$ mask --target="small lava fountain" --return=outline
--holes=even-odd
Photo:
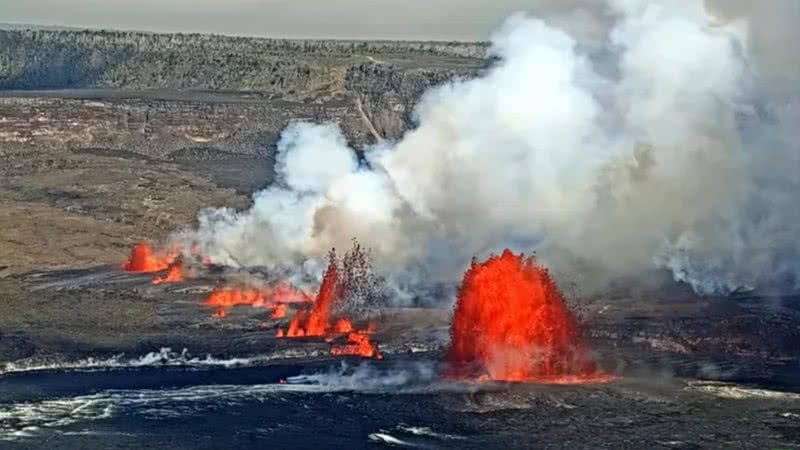
[[[501,256],[493,256],[481,264],[474,261],[465,274],[460,288],[450,331],[451,341],[447,356],[451,367],[447,377],[481,381],[488,380],[542,383],[595,383],[609,381],[614,377],[601,373],[587,357],[587,349],[580,336],[578,325],[565,303],[561,294],[545,268],[538,266],[533,258],[514,254],[507,249]]]
[[[331,311],[334,301],[342,296],[342,292],[341,285],[338,281],[338,270],[334,259],[329,264],[320,287],[317,297],[311,310],[303,310],[298,312],[291,320],[285,334],[285,337],[299,337],[324,336],[331,331]]]
[[[382,355],[374,344],[370,340],[367,331],[361,331],[348,333],[344,343],[333,343],[330,352],[333,355],[358,355],[367,358],[383,359]]]
[[[175,261],[179,252],[155,252],[145,243],[140,243],[132,247],[130,257],[123,265],[124,271],[139,273],[150,273],[157,272],[168,269]]]
[[[280,319],[285,317],[287,312],[287,305],[283,303],[273,306],[270,313],[270,318],[275,319]]]
[[[368,335],[374,331],[374,325],[370,325],[366,330],[355,330],[352,321],[345,317],[340,317],[334,321],[333,312],[337,303],[342,301],[346,295],[346,283],[343,282],[335,252],[329,254],[329,263],[313,306],[309,309],[298,311],[291,320],[286,330],[280,329],[276,330],[276,337],[283,338],[310,337],[325,337],[327,342],[331,343],[331,355],[355,355],[364,357],[381,359],[382,357],[376,346],[371,342]],[[342,335],[346,335],[345,343],[338,343]]]
[[[268,303],[267,299],[263,293],[256,289],[241,289],[219,288],[213,290],[206,299],[203,304],[206,306],[224,308],[242,305],[249,305],[257,307],[264,306]]]

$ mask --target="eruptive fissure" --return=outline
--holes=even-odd
[[[356,330],[351,320],[346,317],[339,317],[334,320],[334,313],[344,300],[348,292],[348,287],[355,284],[352,276],[353,268],[353,255],[363,255],[359,246],[355,244],[353,252],[347,254],[343,260],[345,273],[341,273],[335,250],[331,250],[328,256],[329,262],[313,306],[309,309],[298,311],[291,320],[285,330],[279,328],[276,332],[276,337],[283,338],[310,337],[326,337],[326,341],[332,344],[331,355],[355,355],[364,357],[381,359],[382,356],[375,345],[370,341],[368,335],[374,331],[374,325],[370,324],[365,330]],[[336,342],[342,334],[347,334],[345,343]],[[361,275],[366,271],[359,271]]]
[[[147,243],[139,243],[132,247],[128,260],[123,263],[123,270],[134,273],[154,273],[167,270],[165,274],[155,276],[152,280],[152,284],[157,284],[172,283],[184,281],[183,268],[183,262],[180,256],[180,252],[178,248],[173,248],[169,251],[154,251]]]
[[[150,273],[162,271],[168,269],[177,259],[179,252],[175,251],[166,252],[162,251],[154,252],[148,244],[144,243],[140,243],[132,247],[129,259],[123,265],[123,269],[128,272],[141,273]]]
[[[270,310],[270,318],[277,319],[285,317],[287,309],[286,303],[308,303],[312,299],[304,292],[286,283],[280,283],[273,286],[254,288],[240,288],[217,286],[209,295],[204,302],[205,306],[215,307],[214,317],[226,317],[225,308],[247,305],[260,308],[266,308]]]
[[[330,352],[333,355],[358,355],[368,358],[383,359],[382,355],[377,348],[377,346],[371,342],[366,331],[360,331],[356,332],[351,332],[347,334],[345,343],[333,343]]]
[[[155,277],[152,281],[153,284],[175,283],[184,281],[183,270],[183,262],[179,259],[169,265],[169,267],[164,275]]]
[[[285,333],[285,337],[323,336],[334,331],[334,327],[330,320],[331,310],[335,300],[342,297],[342,287],[339,281],[335,252],[332,251],[329,257],[329,264],[323,278],[320,288],[313,306],[310,310],[300,310],[291,320]]]
[[[588,358],[586,345],[582,341],[577,323],[567,307],[559,291],[546,269],[538,266],[533,258],[505,250],[501,256],[493,256],[483,263],[473,262],[465,274],[459,292],[450,331],[451,341],[447,354],[450,365],[449,377],[482,381],[487,380],[546,383],[580,383],[608,381],[612,378],[601,373]]]

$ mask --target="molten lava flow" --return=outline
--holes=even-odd
[[[345,297],[347,283],[342,282],[335,253],[331,252],[329,259],[330,260],[314,304],[310,310],[301,310],[297,312],[290,322],[285,332],[281,329],[276,330],[276,337],[324,337],[326,342],[333,344],[329,352],[334,355],[355,355],[370,358],[383,359],[377,348],[369,339],[368,334],[373,333],[375,329],[374,324],[370,324],[366,330],[356,331],[351,321],[347,318],[341,317],[333,323],[332,312],[335,304]],[[347,334],[347,342],[343,344],[335,343],[336,338]]]
[[[338,280],[337,269],[335,261],[331,261],[327,269],[315,301],[313,308],[309,311],[300,311],[293,317],[285,334],[286,337],[296,337],[323,336],[327,334],[331,328],[330,321],[330,316],[333,303],[342,294]]]
[[[182,263],[178,260],[170,265],[167,273],[162,276],[154,278],[152,281],[153,284],[174,283],[184,281],[182,270]]]
[[[266,307],[271,308],[278,304],[305,302],[309,302],[310,298],[306,293],[287,284],[280,284],[274,287],[238,289],[236,288],[218,287],[214,289],[204,303],[207,306],[212,306],[229,307],[241,305],[249,305],[257,307]]]
[[[223,318],[227,316],[227,313],[224,308],[217,308],[212,315],[212,317],[219,318]]]
[[[336,333],[348,333],[353,331],[353,326],[349,319],[344,318],[340,318],[335,324],[333,328]]]
[[[123,269],[128,272],[149,273],[161,271],[166,269],[175,261],[178,252],[169,252],[171,253],[160,252],[154,253],[148,245],[144,243],[136,244],[131,250],[130,258],[123,264]]]
[[[287,310],[287,303],[309,302],[309,297],[306,293],[287,284],[283,283],[272,287],[256,288],[242,288],[218,287],[213,290],[203,303],[206,306],[216,307],[222,309],[236,306],[245,305],[270,309],[270,318],[279,319],[285,317]]]
[[[267,304],[267,300],[263,294],[258,290],[252,289],[245,289],[243,290],[237,289],[215,288],[203,304],[207,306],[224,307],[229,307],[241,305],[263,306]]]
[[[580,338],[577,324],[567,308],[558,289],[546,270],[536,265],[534,259],[515,255],[507,249],[500,257],[495,256],[480,264],[474,262],[465,274],[459,293],[450,332],[451,342],[448,354],[452,375],[460,378],[534,382],[567,383],[608,381],[610,377],[599,373],[594,364],[586,360],[586,349]]]
[[[287,305],[282,303],[281,304],[275,305],[272,309],[270,315],[271,318],[276,319],[280,319],[285,317],[287,312]]]
[[[371,343],[367,334],[360,332],[351,332],[347,334],[347,341],[343,344],[333,344],[330,350],[331,355],[351,355],[360,356],[366,358],[372,358],[381,359],[383,358],[375,345]]]

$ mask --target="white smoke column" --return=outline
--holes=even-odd
[[[670,267],[680,280],[693,282],[697,270],[676,262],[678,258],[689,255],[703,259],[703,268],[714,272],[711,283],[720,288],[732,288],[729,274],[711,269],[720,252],[735,244],[731,239],[721,238],[730,217],[735,216],[748,185],[736,121],[746,87],[746,66],[741,54],[741,37],[736,30],[709,27],[704,10],[698,2],[615,2],[623,14],[610,36],[612,46],[620,50],[619,79],[615,80],[613,106],[619,121],[611,132],[624,152],[633,155],[609,164],[607,174],[598,189],[601,196],[589,224],[580,224],[580,239],[560,241],[561,245],[583,247],[570,249],[574,255],[599,263],[594,265],[618,275],[634,274],[652,262]]]
[[[200,213],[198,230],[190,232],[190,237],[201,245],[201,250],[216,262],[233,266],[244,265],[259,265],[274,266],[278,264],[298,262],[298,256],[305,253],[306,237],[312,233],[314,214],[325,203],[325,194],[334,183],[357,170],[358,164],[355,155],[346,145],[345,140],[338,128],[330,125],[317,126],[297,123],[292,125],[285,130],[279,143],[276,167],[278,174],[276,183],[253,197],[254,205],[242,213],[229,209],[205,210]]]
[[[376,162],[392,179],[399,195],[428,226],[421,243],[434,250],[430,256],[447,277],[457,275],[473,255],[496,251],[520,241],[532,242],[546,236],[549,230],[586,220],[595,196],[593,190],[594,174],[610,156],[612,149],[604,144],[605,138],[596,125],[600,107],[588,90],[602,81],[592,72],[587,60],[575,52],[576,42],[566,34],[543,23],[520,15],[512,17],[493,38],[492,53],[502,58],[502,62],[483,78],[443,86],[428,93],[417,108],[419,126]]]
[[[447,276],[456,275],[475,252],[484,252],[544,234],[545,229],[584,219],[594,200],[592,174],[609,158],[609,152],[596,125],[599,108],[588,87],[602,83],[592,72],[586,59],[574,52],[575,41],[561,31],[549,27],[540,21],[515,15],[495,37],[492,52],[504,60],[485,77],[443,86],[428,93],[417,110],[420,125],[394,146],[370,150],[371,168],[357,167],[354,151],[346,147],[340,133],[329,125],[294,124],[285,131],[278,146],[277,184],[255,195],[253,207],[241,213],[225,209],[202,212],[198,231],[189,234],[213,260],[226,264],[273,266],[321,256],[332,247],[347,247],[354,236],[376,253],[377,264],[394,268],[434,260]]]
[[[201,213],[199,228],[181,237],[198,243],[213,260],[232,265],[278,266],[314,261],[332,247],[348,248],[353,237],[372,250],[377,267],[390,272],[418,270],[429,280],[455,280],[473,255],[480,256],[507,246],[520,250],[535,248],[557,276],[577,276],[585,283],[602,282],[665,267],[701,292],[723,292],[773,279],[749,266],[783,267],[785,274],[797,275],[798,226],[783,223],[779,214],[752,211],[767,198],[790,198],[799,191],[783,164],[797,162],[796,152],[781,139],[768,142],[783,150],[766,153],[765,123],[753,114],[757,79],[747,52],[748,37],[741,26],[712,24],[701,2],[615,0],[610,3],[619,18],[602,46],[613,56],[614,76],[601,76],[580,45],[565,32],[525,15],[512,16],[492,38],[491,53],[501,61],[481,78],[445,84],[426,93],[416,109],[418,126],[397,142],[366,150],[369,165],[361,165],[335,125],[292,124],[278,143],[277,184],[255,195],[253,207],[246,211],[216,210]],[[775,253],[764,231],[781,236],[786,247]],[[782,169],[781,181],[764,184],[765,174]]]

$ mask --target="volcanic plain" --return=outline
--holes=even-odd
[[[236,308],[222,321],[201,303],[222,277],[209,272],[184,283],[153,285],[150,275],[124,273],[121,267],[134,243],[161,241],[178,228],[192,224],[202,207],[247,208],[251,194],[272,182],[275,151],[280,132],[292,119],[338,122],[353,147],[360,148],[383,139],[395,138],[414,125],[412,110],[423,90],[451,79],[475,76],[487,67],[484,44],[438,43],[283,41],[258,39],[100,32],[0,30],[0,184],[0,367],[11,368],[124,354],[134,357],[167,348],[202,356],[241,357],[266,354],[328,357],[326,342],[309,340],[301,346],[274,338],[274,329],[287,320],[270,318],[262,308]],[[654,289],[624,285],[602,294],[568,300],[580,313],[584,333],[605,370],[624,376],[672,379],[676,377],[766,384],[782,388],[800,386],[800,312],[797,299],[758,293],[722,298],[700,298],[684,287]],[[382,313],[375,339],[384,354],[427,353],[438,360],[447,341],[452,299],[442,298],[439,309],[415,305]],[[766,416],[747,416],[759,441],[776,445],[797,440],[799,406],[794,403]],[[646,398],[626,397],[625,406],[687,417],[694,413],[654,394]],[[692,448],[689,437],[663,443],[662,447]],[[721,385],[707,385],[719,392],[738,393]],[[586,398],[572,393],[569,402],[587,402]],[[713,406],[698,403],[703,415]],[[496,407],[474,403],[472,409]]]

